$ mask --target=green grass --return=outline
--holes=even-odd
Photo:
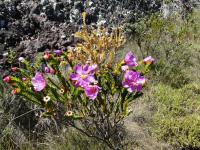
[[[184,148],[200,148],[200,131],[199,127],[200,123],[200,86],[199,84],[194,83],[185,86],[180,89],[174,89],[168,86],[164,85],[157,85],[155,88],[155,94],[156,106],[157,110],[153,118],[153,132],[159,140],[164,140],[177,147]]]

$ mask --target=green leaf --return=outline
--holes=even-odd
[[[75,115],[73,115],[72,118],[74,120],[79,120],[83,118],[83,116]]]
[[[121,97],[123,99],[125,99],[128,93],[128,91],[124,88],[122,88]]]
[[[124,115],[127,116],[128,116],[128,103],[130,102],[126,101],[123,103],[123,110],[122,110]]]
[[[61,99],[61,95],[59,95],[57,91],[58,91],[58,90],[52,87],[49,87],[49,88],[51,91],[55,99],[56,100],[58,100],[62,102],[65,101]]]
[[[40,101],[37,101],[39,100],[35,98],[26,93],[20,92],[18,95],[23,97],[27,100],[31,102],[40,106],[42,105]]]

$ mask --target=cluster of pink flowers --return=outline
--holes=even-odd
[[[42,73],[38,72],[36,72],[35,76],[32,78],[31,82],[33,86],[35,91],[38,92],[43,90],[47,85],[47,83]],[[44,70],[45,73],[55,74],[56,73],[54,69],[47,67],[45,67]],[[50,59],[52,56],[52,54],[47,51],[44,54],[43,58],[46,60]],[[60,56],[63,52],[64,51],[59,50],[55,50],[54,52],[55,56]]]
[[[97,64],[93,64],[89,65],[90,64],[83,65],[77,64],[74,68],[74,73],[71,73],[70,78],[73,84],[76,88],[83,88],[86,96],[90,99],[93,100],[96,98],[101,88],[97,85],[98,81],[95,78],[95,73],[97,72],[98,68]],[[128,52],[125,57],[123,61],[123,66],[122,64],[121,68],[124,73],[122,84],[122,86],[128,90],[130,92],[141,92],[142,90],[142,86],[143,86],[145,82],[145,78],[138,72],[135,69],[138,65],[137,61],[135,57],[132,52]],[[42,91],[47,85],[47,83],[43,75],[43,73],[38,72],[37,71],[35,75],[31,80],[31,82],[36,92]],[[155,59],[150,56],[149,56],[144,59],[143,60],[143,64],[148,65],[155,63]],[[46,66],[44,69],[45,74],[46,73],[55,74],[55,70]],[[51,58],[53,56],[49,52],[45,52],[44,55],[44,59],[47,60]],[[64,52],[60,50],[55,50],[54,53],[55,56],[61,56]],[[4,82],[9,83],[11,82],[11,76],[5,76],[3,80]],[[14,67],[11,69],[13,72],[17,72],[20,68]],[[21,56],[20,61],[26,61]],[[23,77],[21,81],[26,81],[27,79]],[[16,89],[11,92],[13,93],[17,93]]]
[[[100,87],[96,84],[98,83],[94,76],[95,72],[97,71],[98,67],[96,64],[91,65],[87,65],[89,64],[83,66],[79,64],[77,64],[74,69],[75,73],[72,73],[70,76],[70,78],[75,87],[80,87],[84,89],[86,95],[89,99],[93,100],[97,97]]]
[[[124,66],[123,64],[121,68],[123,70],[121,71],[125,71],[131,68],[131,67],[135,67],[138,66],[137,60],[135,56],[134,56],[132,52],[128,52],[126,55],[124,60],[123,61]],[[155,59],[151,56],[149,56],[145,58],[144,57],[143,62],[145,64],[154,64],[155,63]]]
[[[123,62],[124,62],[124,65],[121,67],[124,72],[125,70],[124,78],[122,82],[123,87],[124,87],[125,89],[126,87],[129,92],[140,92],[142,91],[142,87],[145,82],[145,78],[144,77],[140,75],[140,73],[134,70],[131,70],[131,67],[135,67],[138,66],[137,61],[135,57],[132,52],[128,52],[130,53],[127,53]],[[150,56],[148,57],[146,57],[143,61],[144,64],[148,64],[155,63],[155,59]]]

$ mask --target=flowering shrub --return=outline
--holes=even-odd
[[[82,40],[82,42],[77,44],[74,48],[50,51],[45,51],[41,63],[43,62],[42,68],[31,65],[28,61],[21,57],[18,59],[23,67],[19,68],[15,67],[11,69],[14,73],[14,75],[4,77],[3,81],[9,84],[13,89],[12,93],[23,97],[27,100],[41,107],[45,108],[46,112],[43,114],[55,117],[55,119],[73,127],[84,133],[90,137],[94,137],[106,143],[110,148],[115,149],[120,143],[115,139],[119,139],[118,132],[124,118],[129,115],[130,111],[128,109],[129,103],[142,93],[142,88],[145,83],[145,79],[144,74],[149,71],[149,67],[156,61],[150,56],[138,62],[132,52],[127,53],[123,61],[116,60],[116,53],[120,47],[124,42],[124,38],[121,29],[113,29],[111,33],[109,34],[106,29],[94,29],[88,30],[85,24],[83,29],[74,35]]]

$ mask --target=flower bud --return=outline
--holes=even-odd
[[[46,54],[45,53],[43,57],[46,61],[47,60],[51,58],[51,55],[47,53]]]
[[[3,78],[3,82],[8,83],[11,81],[11,77],[9,76],[7,76]]]
[[[56,50],[54,51],[55,55],[60,56],[62,53],[62,51],[60,50]]]
[[[12,72],[15,72],[19,69],[17,67],[13,67],[11,68]]]
[[[24,57],[20,57],[18,59],[20,62],[24,62],[25,61]]]
[[[155,59],[151,56],[147,56],[149,57],[144,58],[143,62],[145,63],[143,64],[154,64],[155,63]]]
[[[49,67],[45,67],[44,69],[45,73],[50,73],[50,68]]]
[[[53,69],[50,69],[50,74],[55,74],[57,72]]]
[[[13,94],[17,94],[17,90],[15,89],[10,92]]]
[[[12,94],[16,94],[20,92],[20,89],[13,89],[11,92]]]
[[[28,78],[22,77],[22,81],[26,81],[27,79]]]

